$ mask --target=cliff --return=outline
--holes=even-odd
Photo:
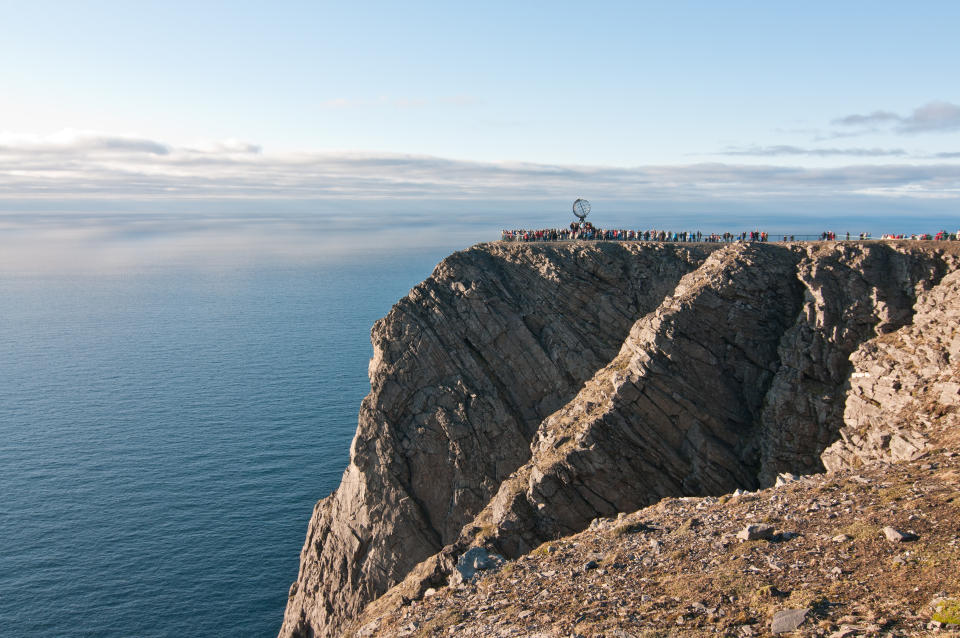
[[[281,636],[335,635],[378,624],[402,606],[447,583],[469,547],[483,547],[509,559],[523,556],[542,543],[585,530],[592,520],[633,511],[670,496],[714,495],[769,486],[783,471],[804,474],[891,458],[914,458],[927,446],[928,428],[914,426],[905,397],[938,414],[926,425],[940,424],[957,390],[949,356],[957,344],[946,339],[919,352],[919,342],[932,326],[955,325],[942,308],[955,308],[947,275],[956,269],[956,256],[925,247],[875,244],[737,245],[617,244],[499,244],[482,245],[449,257],[374,327],[370,393],[362,404],[350,462],[337,491],[317,504],[309,525],[298,578],[291,588]],[[918,353],[911,377],[904,371],[896,388],[885,366],[901,352]],[[889,424],[883,414],[901,412],[901,421]]]

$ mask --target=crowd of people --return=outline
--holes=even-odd
[[[589,221],[583,224],[572,223],[569,228],[503,230],[501,239],[507,241],[521,241],[525,242],[536,241],[587,240],[628,241],[691,242],[769,241],[769,235],[763,231],[751,231],[739,233],[714,233],[705,235],[701,232],[660,230],[660,229],[639,230],[627,229],[602,229],[594,227]]]
[[[603,229],[594,227],[590,222],[572,222],[568,228],[558,228],[503,230],[501,236],[503,241],[530,242],[576,240],[633,241],[679,242],[706,242],[710,243],[739,242],[795,241],[795,235],[785,235],[772,237],[765,231],[756,230],[737,233],[728,232],[704,234],[699,231],[676,231],[657,229],[640,230],[628,229]],[[942,230],[935,235],[925,234],[883,234],[880,239],[944,240],[957,241],[960,236],[960,229],[955,234]],[[840,239],[834,231],[824,231],[819,236],[820,241],[836,241]],[[872,240],[872,233],[862,232],[853,239],[864,240]],[[817,239],[817,235],[800,235],[801,239]],[[851,233],[847,232],[843,238],[847,241],[851,240]]]
[[[890,240],[897,239],[903,240],[907,239],[912,240],[953,241],[960,239],[960,229],[956,234],[952,234],[945,230],[941,230],[934,235],[928,233],[916,234],[883,234],[880,239]]]

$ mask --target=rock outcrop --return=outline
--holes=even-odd
[[[913,460],[932,444],[948,442],[960,434],[960,299],[960,272],[952,272],[920,299],[913,322],[894,332],[872,339],[855,352],[851,358],[854,371],[850,377],[840,438],[824,451],[821,459],[829,471],[879,461]]]
[[[541,421],[571,399],[585,380],[614,356],[637,318],[653,310],[685,274],[697,268],[712,250],[710,246],[604,244],[486,245],[455,254],[438,265],[433,275],[398,303],[372,330],[374,353],[369,369],[372,390],[361,405],[358,428],[339,489],[316,505],[308,529],[298,579],[291,588],[281,636],[335,635],[342,623],[405,576],[415,565],[457,538],[464,524],[481,510],[506,477],[529,458],[529,443]]]
[[[912,249],[897,250],[881,245],[838,244],[832,245],[814,244],[809,246],[799,265],[797,276],[804,286],[804,306],[794,326],[784,335],[780,348],[781,365],[771,388],[763,420],[765,433],[760,439],[762,459],[761,482],[769,485],[780,472],[808,473],[824,470],[819,458],[823,450],[836,440],[838,428],[842,424],[847,386],[853,367],[850,357],[862,343],[876,336],[893,332],[912,321],[916,299],[940,280],[950,267],[943,257],[931,251]]]
[[[515,558],[545,541],[582,530],[593,518],[631,511],[673,494],[722,494],[740,487],[756,488],[759,468],[752,443],[762,420],[764,398],[778,368],[778,343],[800,309],[801,289],[794,275],[799,256],[788,248],[758,245],[728,247],[716,252],[697,270],[685,276],[659,307],[635,323],[619,354],[587,383],[575,398],[541,423],[530,460],[503,485],[463,540],[468,544],[480,540]]]
[[[957,300],[954,257],[922,248],[876,244],[715,245],[627,244],[495,244],[479,246],[451,257],[374,327],[370,395],[363,401],[349,465],[338,490],[318,504],[310,522],[298,579],[292,586],[281,636],[339,635],[373,599],[366,618],[382,614],[447,582],[461,554],[479,545],[514,559],[544,541],[581,531],[596,517],[634,511],[666,496],[718,494],[770,485],[780,472],[808,473],[832,464],[886,454],[895,435],[865,446],[875,428],[867,406],[883,405],[886,395],[864,380],[890,376],[869,349],[915,349],[934,324],[942,335],[917,361],[917,372],[897,388],[920,387],[936,368],[939,380],[916,401],[946,396],[945,411],[956,398],[954,350]]]

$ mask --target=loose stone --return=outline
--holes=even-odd
[[[796,631],[806,618],[807,615],[810,611],[809,607],[804,609],[793,609],[780,611],[775,614],[771,626],[771,633],[775,634],[786,633]]]
[[[890,526],[885,526],[882,531],[887,539],[892,542],[907,542],[915,540],[918,538],[915,534],[908,532],[902,532]]]
[[[773,526],[761,525],[747,525],[744,529],[737,533],[737,538],[743,541],[748,541],[765,539],[769,539],[773,536],[774,530]]]

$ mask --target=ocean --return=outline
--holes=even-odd
[[[360,402],[368,390],[369,327],[453,250],[498,237],[499,228],[565,226],[568,204],[536,208],[452,205],[421,212],[413,204],[372,215],[379,203],[357,204],[227,202],[173,206],[168,202],[63,202],[41,200],[0,210],[0,637],[111,637],[276,636],[314,502],[333,491],[346,464]],[[840,219],[780,218],[776,229],[748,216],[636,214],[625,208],[604,224],[625,227],[679,227],[714,232],[754,228],[812,234],[828,228],[885,232],[898,227],[881,217]],[[907,229],[935,232],[942,220],[913,219]]]
[[[231,265],[155,264],[94,271],[0,274],[0,636],[126,637],[273,636],[278,632],[312,507],[335,488],[346,465],[360,401],[368,391],[369,329],[409,289],[427,276],[448,250],[436,249],[302,263],[266,260]]]

